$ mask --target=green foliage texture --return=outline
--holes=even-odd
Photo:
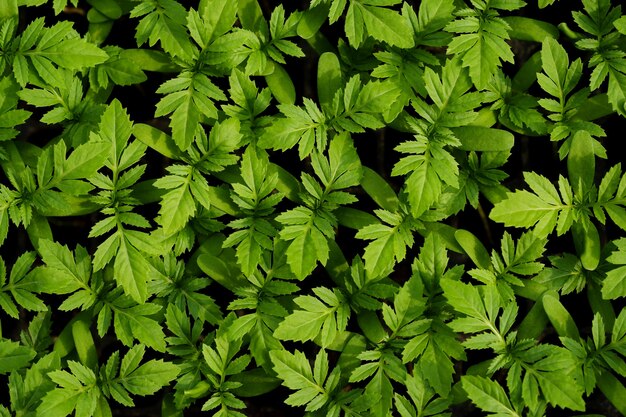
[[[290,1],[224,0],[0,0],[0,417],[219,416],[389,417],[463,416],[626,415],[626,179],[616,142],[623,140],[626,112],[626,19],[617,0],[324,0]]]

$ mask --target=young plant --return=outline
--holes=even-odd
[[[0,391],[0,417],[244,416],[305,415],[309,417],[467,416],[626,415],[626,178],[616,140],[626,116],[626,17],[617,1],[491,0],[313,0],[305,2],[242,0],[71,0],[0,0]]]

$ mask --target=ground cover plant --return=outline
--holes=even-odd
[[[621,167],[626,110],[626,19],[617,0],[491,0],[321,0],[299,1],[231,0],[1,0],[0,13],[0,416],[353,416],[626,416],[626,176]]]

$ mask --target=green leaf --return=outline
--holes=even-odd
[[[0,19],[3,19],[13,17],[17,17],[18,15],[18,4],[17,0],[9,0],[1,5],[0,8]]]
[[[569,59],[565,50],[555,39],[547,38],[542,44],[541,57],[543,70],[545,74],[537,74],[537,80],[542,88],[551,95],[563,100],[564,96],[572,91],[580,77],[581,65],[580,60],[576,60],[570,64]]]
[[[567,408],[578,411],[583,411],[585,408],[585,403],[582,397],[583,391],[582,386],[578,383],[572,381],[572,383],[565,383],[560,372],[549,372],[541,372],[541,376],[538,380],[541,388],[548,402],[554,406],[558,405],[562,408]]]
[[[126,305],[118,306],[113,305],[112,308],[114,312],[114,324],[115,332],[119,340],[126,346],[131,346],[133,338],[159,352],[164,352],[166,347],[165,339],[165,335],[162,328],[157,321],[149,316],[153,315],[161,309],[160,306],[150,303],[146,303],[126,308]],[[127,301],[122,299],[121,302],[127,304]]]
[[[265,79],[272,94],[280,104],[294,104],[296,100],[296,93],[294,84],[291,78],[285,69],[280,64],[274,64],[272,74],[265,75]]]
[[[177,72],[180,68],[179,66],[172,62],[171,58],[165,53],[161,51],[149,49],[134,49],[130,48],[128,49],[124,49],[119,52],[120,59],[133,63],[137,67],[145,71],[166,72]]]
[[[426,347],[420,356],[418,364],[421,371],[424,375],[425,379],[432,388],[436,392],[445,398],[449,395],[452,385],[454,372],[453,363],[447,351],[437,342],[441,338],[431,337]]]
[[[315,172],[321,180],[323,185],[329,190],[336,190],[346,188],[360,184],[362,173],[361,164],[352,139],[348,133],[343,133],[336,136],[330,142],[328,152],[328,162],[316,156],[312,158],[312,162]]]
[[[121,53],[125,50],[112,46],[108,46],[103,49],[109,56],[108,60],[90,71],[89,76],[90,84],[102,88],[106,88],[112,83],[119,85],[130,85],[142,83],[147,80],[147,76],[137,64],[131,60],[124,54]],[[114,2],[113,5],[119,8]]]
[[[304,12],[298,24],[297,30],[297,34],[304,39],[309,39],[315,36],[318,32],[320,28],[329,16],[329,8],[324,5],[320,5],[320,7],[311,7]]]
[[[556,0],[538,0],[538,5],[540,9],[546,8],[548,6],[553,4]]]
[[[162,116],[170,114],[170,125],[173,139],[180,150],[187,150],[193,141],[203,117],[211,119],[217,119],[217,109],[214,104],[214,100],[226,100],[225,94],[205,75],[184,71],[175,78],[163,83],[156,92],[167,95],[157,103],[155,116]]]
[[[387,181],[369,167],[363,165],[363,176],[361,181],[361,185],[366,193],[383,209],[392,212],[397,211],[400,203],[396,194]]]
[[[119,101],[116,98],[107,108],[103,114],[99,126],[98,136],[101,140],[109,144],[110,153],[108,156],[108,167],[116,171],[118,170],[118,164],[127,145],[132,131],[132,123],[127,113]]]
[[[445,30],[457,34],[449,44],[447,53],[460,56],[464,67],[468,67],[471,79],[478,89],[483,89],[502,64],[502,61],[513,63],[514,58],[510,47],[506,42],[509,38],[509,27],[505,21],[498,17],[498,13],[489,7],[489,3],[474,3],[476,9],[466,9],[463,13],[459,13],[459,18],[446,25]]]
[[[582,265],[586,270],[593,271],[598,267],[600,261],[601,247],[599,233],[595,225],[587,218],[583,218],[580,222],[575,222],[572,226],[572,234],[576,250],[581,260]]]
[[[274,390],[280,383],[279,379],[269,374],[262,368],[256,368],[239,373],[231,377],[229,381],[241,383],[241,387],[233,389],[233,393],[241,397],[253,397],[265,394]]]
[[[449,36],[441,31],[453,18],[453,14],[455,10],[455,3],[451,0],[438,1],[436,0],[425,0],[420,3],[417,18],[417,31],[418,44],[433,46],[438,46],[449,41]]]
[[[182,229],[196,212],[196,203],[190,189],[190,185],[193,173],[193,168],[180,165],[168,167],[168,170],[176,175],[165,176],[159,179],[153,184],[158,188],[171,189],[163,195],[161,202],[160,216],[157,221],[163,226],[166,235],[174,234]]]
[[[626,296],[626,266],[620,266],[620,267],[613,269],[608,272],[606,277],[603,282],[602,289],[602,294],[604,299],[614,299]]]
[[[325,219],[317,216],[312,210],[306,207],[298,207],[283,213],[276,217],[276,220],[286,225],[280,232],[281,239],[290,242],[286,252],[287,261],[291,269],[298,279],[303,279],[310,274],[315,268],[318,260],[323,266],[328,259],[328,255],[329,251],[327,239],[332,234],[332,229],[329,222]]]
[[[229,31],[236,21],[237,3],[226,0],[213,0],[209,1],[201,1],[197,10],[204,20],[205,24],[210,28],[212,38],[215,38]]]
[[[402,261],[406,255],[406,247],[412,246],[414,242],[412,231],[416,228],[417,223],[399,213],[392,213],[382,210],[375,210],[376,215],[390,225],[379,223],[366,226],[357,232],[356,237],[360,239],[373,240],[366,246],[364,257],[366,270],[371,277],[379,277],[383,275],[388,274],[396,263]]]
[[[61,79],[61,74],[53,64],[59,67],[74,70],[81,70],[105,62],[108,58],[108,54],[92,43],[88,42],[80,37],[69,22],[61,22],[49,28],[45,28],[43,18],[39,18],[33,21],[24,31],[19,39],[19,50],[16,54],[14,72],[17,82],[23,86],[39,77],[53,84]]]
[[[504,130],[475,126],[465,126],[453,128],[453,132],[457,136],[461,143],[460,149],[468,151],[496,152],[501,151],[510,151],[514,144],[514,136],[509,132]]]
[[[133,298],[136,302],[141,303],[145,302],[148,296],[147,283],[151,278],[152,267],[145,258],[129,241],[125,235],[121,233],[119,239],[119,244],[114,263],[115,278],[126,294]]]
[[[602,297],[605,299],[615,299],[621,297],[626,296],[626,259],[624,256],[624,250],[625,248],[623,239],[619,239],[615,242],[617,246],[617,250],[613,251],[607,260],[612,264],[618,265],[608,270],[602,284]]]
[[[527,172],[523,176],[534,193],[525,190],[507,193],[507,198],[496,204],[489,215],[492,220],[503,223],[507,226],[522,227],[528,228],[535,226],[535,232],[541,236],[547,236],[557,227],[557,232],[562,235],[570,226],[565,223],[565,218],[569,213],[571,205],[563,202],[555,186],[547,179],[533,172]],[[567,184],[566,180],[560,179],[563,183]]]
[[[339,60],[336,54],[330,52],[326,52],[320,56],[318,63],[317,74],[317,89],[319,101],[322,107],[331,105],[334,95],[342,86],[343,77]]]
[[[27,366],[36,355],[36,352],[29,347],[21,345],[19,343],[4,339],[5,340],[0,340],[0,374],[6,374]]]
[[[581,39],[575,45],[580,49],[594,51],[594,59],[590,60],[589,67],[595,67],[590,79],[590,87],[593,91],[598,88],[608,76],[609,80],[607,94],[614,111],[624,116],[626,112],[624,105],[626,98],[626,72],[624,68],[625,56],[623,52],[613,47],[603,38],[607,35],[616,36],[615,28],[620,29],[620,9],[611,7],[610,2],[595,1],[584,3],[584,12],[575,10],[572,14],[577,25],[589,35],[580,35]]]
[[[292,406],[300,406],[308,404],[306,408],[307,411],[313,411],[323,405],[329,400],[328,395],[323,385],[325,379],[328,372],[328,361],[326,352],[322,350],[317,354],[315,362],[315,374],[312,370],[308,360],[304,354],[297,350],[293,353],[285,350],[273,350],[269,353],[274,366],[274,370],[283,381],[282,384],[291,389],[296,391],[287,398],[285,403]]]
[[[177,2],[161,0],[152,4],[139,4],[131,11],[130,16],[132,18],[144,16],[137,25],[135,37],[139,46],[147,42],[152,46],[159,42],[164,50],[171,55],[183,58],[190,58],[193,54],[193,48],[190,41],[185,27],[186,21],[186,9]]]
[[[56,389],[49,392],[44,398],[37,410],[37,415],[42,417],[51,413],[54,415],[62,417],[70,415],[76,406],[80,395],[79,391],[65,390],[56,390]]]
[[[46,311],[48,307],[34,294],[41,291],[37,281],[38,276],[30,270],[36,258],[34,252],[24,252],[15,262],[11,270],[7,284],[5,286],[6,278],[6,271],[4,261],[0,257],[0,307],[13,318],[19,318],[19,313],[16,306],[18,305],[29,311]],[[8,296],[11,294],[12,298]]]
[[[454,233],[455,238],[459,244],[474,263],[478,267],[482,269],[491,269],[491,261],[487,250],[476,236],[468,231],[460,229]]]
[[[299,296],[293,300],[301,308],[296,310],[280,322],[273,335],[282,340],[295,340],[302,341],[313,340],[320,334],[320,343],[323,348],[329,346],[339,334],[345,331],[350,314],[350,309],[342,293],[336,290],[332,291],[322,287],[312,289],[317,296]]]
[[[559,31],[557,27],[549,23],[539,20],[521,16],[507,16],[502,19],[512,28],[509,33],[512,38],[527,41],[541,42],[548,38],[557,39],[559,35]]]
[[[30,115],[30,112],[16,108],[18,103],[17,97],[18,99],[17,93],[19,89],[19,85],[10,77],[5,77],[0,80],[0,92],[3,96],[0,100],[0,141],[11,139],[18,135],[19,131],[14,128],[25,122]]]
[[[92,416],[96,408],[98,399],[101,394],[96,385],[96,376],[93,370],[79,363],[72,361],[68,361],[68,366],[71,373],[63,370],[53,371],[47,374],[51,380],[60,386],[49,392],[43,399],[41,404],[37,409],[37,416],[49,415],[48,413],[54,413],[54,415],[64,416],[68,415],[75,409],[75,415],[83,417]]]
[[[92,176],[97,170],[103,166],[111,150],[111,145],[103,141],[93,142],[91,141],[76,148],[67,158],[63,166],[62,176],[63,180],[82,179]]]
[[[75,38],[61,41],[55,45],[47,48],[34,51],[31,56],[42,55],[58,65],[70,69],[81,69],[94,66],[98,64],[102,63],[108,59],[108,55],[102,50],[95,45],[84,40]]]
[[[585,131],[579,131],[572,135],[570,147],[567,158],[568,176],[570,183],[577,187],[581,184],[585,189],[589,189],[594,184],[595,170],[595,157],[593,139],[589,133]]]
[[[559,300],[558,296],[555,294],[545,293],[542,298],[542,304],[547,315],[559,335],[563,337],[568,337],[575,340],[579,339],[579,334],[578,329],[571,315]]]
[[[83,316],[82,318],[73,322],[71,326],[75,346],[80,360],[82,364],[89,368],[94,368],[97,364],[97,355],[96,348],[93,337],[90,330],[91,320],[89,320]]]
[[[324,125],[324,116],[314,102],[307,98],[304,99],[305,109],[296,106],[291,104],[280,104],[278,107],[283,114],[288,117],[275,120],[273,124],[267,127],[263,132],[257,144],[263,148],[286,149],[292,148],[299,143],[299,152],[301,159],[308,155],[313,149],[317,142],[318,149],[325,148],[327,137]]]
[[[442,191],[442,184],[438,176],[432,167],[429,162],[425,161],[416,168],[412,172],[408,177],[406,181],[406,185],[408,194],[408,200],[410,204],[413,217],[418,218],[433,206],[438,200]]]
[[[623,16],[621,16],[621,17],[614,21],[613,24],[618,31],[623,34],[626,34],[626,18]]]
[[[169,158],[179,160],[182,158],[182,154],[170,136],[160,130],[145,124],[135,124],[133,127],[133,135],[139,140],[151,148],[163,155]]]
[[[270,171],[271,167],[266,152],[256,150],[251,146],[246,149],[241,161],[241,175],[245,184],[234,183],[232,195],[233,199],[248,217],[232,221],[229,226],[239,230],[232,233],[224,242],[223,247],[237,246],[237,259],[242,268],[242,272],[247,276],[252,274],[256,269],[260,261],[263,251],[272,249],[272,239],[277,233],[276,229],[266,218],[274,211],[274,207],[282,198],[282,194],[273,192],[278,182],[278,175]]]
[[[441,285],[445,296],[451,306],[458,312],[477,320],[472,328],[474,332],[490,328],[490,321],[495,319],[493,309],[488,304],[491,299],[486,297],[483,303],[483,296],[479,290],[479,288],[489,292],[490,298],[495,291],[492,287],[482,286],[478,287],[473,285],[451,280],[442,280]],[[466,324],[466,330],[470,330]],[[495,307],[499,307],[496,303]]]
[[[9,391],[12,409],[15,414],[22,413],[25,415],[33,415],[42,398],[50,391],[54,389],[56,384],[47,377],[48,372],[59,369],[61,366],[60,359],[57,353],[49,353],[41,358],[30,366],[23,374],[16,372],[12,373],[9,377]],[[6,416],[9,417],[8,410]]]
[[[519,417],[520,415],[513,407],[506,393],[502,387],[498,382],[483,377],[477,376],[464,375],[461,379],[462,386],[469,397],[481,410],[500,416],[510,416]]]
[[[621,414],[626,410],[626,405],[623,399],[626,392],[626,388],[616,377],[609,373],[602,373],[598,378],[597,385],[600,390],[619,411]]]
[[[410,48],[414,46],[413,35],[411,28],[407,20],[395,11],[374,5],[371,5],[366,2],[355,1],[350,3],[350,8],[355,7],[354,13],[360,16],[364,23],[367,30],[368,35],[379,41],[383,41],[392,46],[396,46],[402,48]],[[346,18],[346,25],[348,24]]]
[[[142,360],[144,347],[141,345],[136,345],[128,352],[122,360],[119,378],[116,379],[122,386],[132,394],[143,396],[154,394],[163,387],[167,386],[176,378],[180,371],[179,367],[173,363],[164,361],[160,359],[154,359],[137,366],[129,365],[132,360],[132,364],[137,364]]]

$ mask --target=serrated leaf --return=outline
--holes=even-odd
[[[143,303],[147,298],[147,283],[150,279],[150,275],[152,268],[143,255],[133,246],[130,243],[126,237],[122,235],[114,262],[114,274],[116,280],[124,289],[125,293],[130,296],[139,303]]]
[[[301,341],[314,340],[319,334],[322,347],[328,347],[340,333],[345,331],[350,313],[348,306],[340,293],[331,291],[324,288],[313,289],[317,296],[326,295],[321,299],[311,296],[300,296],[293,300],[301,309],[296,309],[279,324],[274,333],[275,337],[282,340],[297,340]]]
[[[465,10],[461,18],[451,22],[446,26],[445,30],[457,34],[448,46],[448,53],[460,55],[464,67],[468,67],[471,78],[475,86],[479,89],[484,88],[497,70],[501,65],[502,61],[513,62],[513,54],[510,47],[506,42],[509,38],[508,32],[509,26],[492,10],[485,11],[492,5],[481,3],[472,3],[477,9]]]
[[[176,378],[180,371],[179,367],[173,363],[164,361],[160,360],[151,360],[145,363],[128,373],[119,378],[120,383],[132,394],[143,396],[152,395],[162,388],[170,384],[170,382]]]
[[[297,350],[293,353],[285,350],[274,350],[269,352],[271,360],[274,366],[274,370],[283,381],[283,385],[291,389],[296,391],[287,398],[286,403],[293,406],[299,406],[311,403],[318,398],[322,400],[320,406],[324,404],[325,390],[321,385],[324,381],[318,381],[314,379],[313,372],[309,363],[305,355],[301,352]],[[320,351],[317,356],[325,355],[325,351]]]
[[[356,237],[360,239],[373,240],[367,245],[363,258],[365,261],[365,268],[370,277],[379,277],[384,274],[390,272],[395,263],[402,261],[406,255],[406,247],[412,245],[414,241],[412,235],[412,231],[416,224],[398,214],[377,210],[378,216],[391,224],[389,225],[379,223],[366,226],[357,232]]]
[[[195,215],[196,211],[196,204],[190,190],[191,174],[186,177],[176,177],[176,183],[166,183],[166,179],[175,179],[171,177],[163,177],[155,182],[155,186],[159,188],[173,188],[162,196],[160,214],[158,219],[159,223],[163,226],[165,234],[170,235],[180,231],[187,223],[191,217]]]
[[[400,14],[395,11],[374,5],[371,5],[366,2],[354,2],[357,8],[360,15],[370,36],[377,40],[384,41],[390,45],[402,48],[411,48],[414,44],[412,31],[407,21]]]
[[[30,348],[19,344],[19,343],[8,340],[4,340],[0,341],[0,374],[5,374],[27,366],[37,353]]]
[[[607,272],[606,277],[602,283],[602,297],[605,299],[615,299],[621,297],[626,297],[626,266],[620,266]]]
[[[119,308],[114,308],[114,328],[119,340],[127,346],[131,346],[133,338],[159,352],[164,352],[166,347],[165,339],[165,335],[162,328],[157,321],[149,316],[160,310],[160,307],[149,303],[123,309]]]
[[[108,59],[108,54],[93,44],[79,38],[75,38],[62,41],[48,48],[34,52],[35,56],[41,54],[58,65],[70,69],[81,69],[91,67],[104,62]]]
[[[495,221],[501,222],[508,226],[522,227],[529,228],[537,224],[535,231],[542,236],[547,236],[556,227],[559,214],[561,210],[569,209],[569,205],[563,204],[554,186],[546,179],[534,173],[526,173],[525,178],[531,187],[537,194],[525,190],[508,193],[506,199],[496,204],[490,214],[490,218]],[[560,234],[565,230],[559,230]]]
[[[462,386],[467,393],[470,399],[482,410],[498,416],[506,416],[519,417],[520,415],[513,407],[506,393],[503,388],[498,382],[479,376],[464,375],[461,380]]]
[[[68,157],[63,166],[62,176],[64,180],[81,179],[92,176],[97,170],[103,166],[111,149],[111,145],[105,142],[91,142],[91,141],[76,148]]]
[[[441,181],[428,162],[424,162],[408,176],[406,183],[409,200],[412,215],[416,218],[420,216],[436,203],[441,193],[442,188]]]

